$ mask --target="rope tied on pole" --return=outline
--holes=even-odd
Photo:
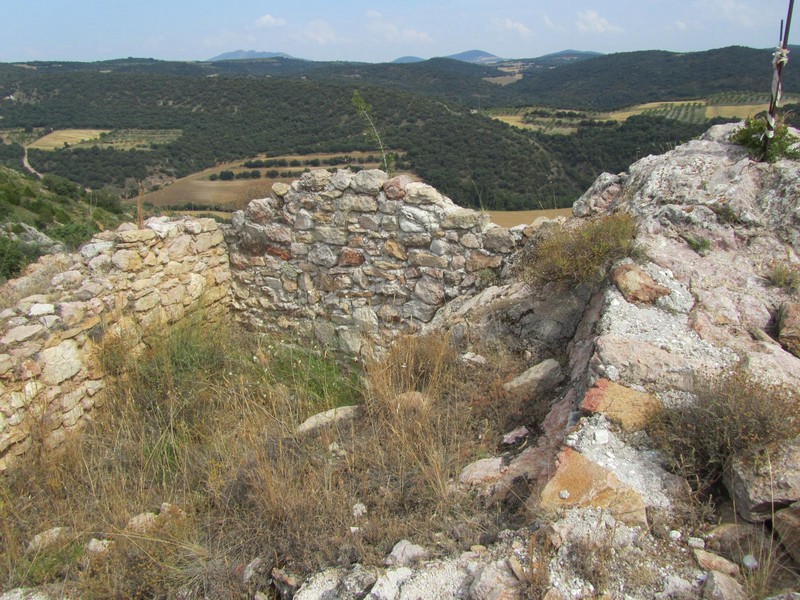
[[[773,54],[773,74],[771,96],[767,116],[767,125],[764,137],[764,157],[768,155],[770,144],[775,134],[776,119],[775,114],[780,102],[782,94],[782,72],[783,68],[788,62],[788,57],[789,53],[788,46],[789,34],[793,10],[794,0],[790,0],[787,14],[785,30],[782,21],[779,39],[779,46]]]

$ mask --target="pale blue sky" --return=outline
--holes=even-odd
[[[390,61],[405,54],[429,58],[478,48],[506,58],[529,58],[565,49],[592,50],[606,53],[647,49],[682,51],[702,50],[736,44],[754,47],[776,46],[780,21],[786,14],[789,0],[602,0],[586,1],[460,0],[452,3],[438,0],[404,0],[396,2],[357,0],[248,1],[227,0],[1,0],[0,11],[4,25],[0,45],[0,62],[43,60],[99,60],[132,56],[180,60],[202,60],[235,49],[285,52],[297,57],[318,60]],[[792,43],[800,41],[800,13],[793,28]]]

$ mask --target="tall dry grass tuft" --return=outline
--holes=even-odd
[[[709,378],[698,386],[695,402],[664,409],[653,418],[648,430],[659,449],[664,453],[670,467],[688,480],[693,490],[703,495],[709,493],[721,479],[734,458],[757,460],[767,454],[769,450],[800,435],[800,397],[796,390],[763,382],[755,377],[740,365],[728,373]]]
[[[244,598],[266,589],[272,566],[300,574],[329,564],[379,563],[398,540],[405,538],[446,550],[467,547],[500,517],[485,513],[478,500],[458,490],[454,484],[462,467],[484,453],[493,451],[500,429],[491,405],[508,365],[498,360],[483,369],[462,366],[444,336],[402,339],[383,357],[368,360],[361,380],[323,350],[240,332],[229,323],[208,323],[200,315],[135,353],[109,335],[100,363],[113,366],[115,383],[80,439],[74,439],[58,459],[33,452],[25,465],[0,482],[0,587],[59,582],[81,598],[129,598],[195,596]],[[364,401],[362,417],[300,436],[296,426],[314,412]],[[67,543],[37,555],[26,555],[26,544],[35,534],[55,526],[71,528]],[[145,511],[159,512],[165,501],[183,511],[180,519],[157,516],[157,527],[143,532],[128,528],[129,518]],[[256,558],[263,560],[263,577],[247,586],[241,578],[243,567]],[[93,537],[113,541],[106,555],[88,555],[84,546]],[[413,400],[398,405],[398,397],[411,392],[426,399],[416,405]],[[366,514],[352,508],[363,503]]]
[[[618,212],[566,225],[561,225],[551,228],[538,239],[527,252],[524,263],[519,267],[522,279],[534,285],[556,281],[564,281],[576,284],[580,284],[592,281],[605,274],[606,269],[615,261],[633,254],[635,249],[634,240],[636,233],[636,220],[630,213]]]

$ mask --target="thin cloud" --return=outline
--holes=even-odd
[[[558,25],[550,19],[550,17],[546,15],[542,15],[542,21],[547,28],[556,31],[563,32],[567,30],[562,26]]]
[[[377,11],[371,10],[366,15],[368,19],[367,30],[381,37],[386,41],[395,43],[402,42],[420,44],[432,43],[433,39],[428,33],[410,28],[401,28],[384,18],[383,14]]]
[[[492,21],[492,28],[496,30],[515,33],[523,37],[527,37],[531,34],[531,30],[523,23],[507,18],[503,19],[495,18]]]
[[[623,31],[621,28],[612,24],[606,19],[602,17],[594,10],[587,10],[577,12],[578,20],[575,24],[578,30],[583,33],[595,33],[600,34],[619,33]]]
[[[293,36],[296,39],[303,41],[309,41],[320,45],[324,45],[339,41],[341,41],[332,26],[324,20],[317,19],[310,22],[304,30]]]
[[[260,28],[267,28],[284,27],[287,23],[286,19],[275,17],[269,14],[265,14],[257,19],[255,22],[255,27]]]
[[[745,27],[750,27],[755,25],[759,17],[759,12],[748,3],[742,0],[713,0],[710,7],[718,14],[729,21],[736,23]]]

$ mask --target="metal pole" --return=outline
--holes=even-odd
[[[782,87],[782,71],[784,66],[788,61],[788,44],[794,0],[790,0],[786,21],[786,28],[781,23],[781,37],[779,41],[779,46],[774,54],[773,62],[774,70],[772,88],[767,120],[767,129],[765,137],[764,150],[764,156],[766,157],[771,142],[774,136],[775,122],[775,113],[781,99]]]

